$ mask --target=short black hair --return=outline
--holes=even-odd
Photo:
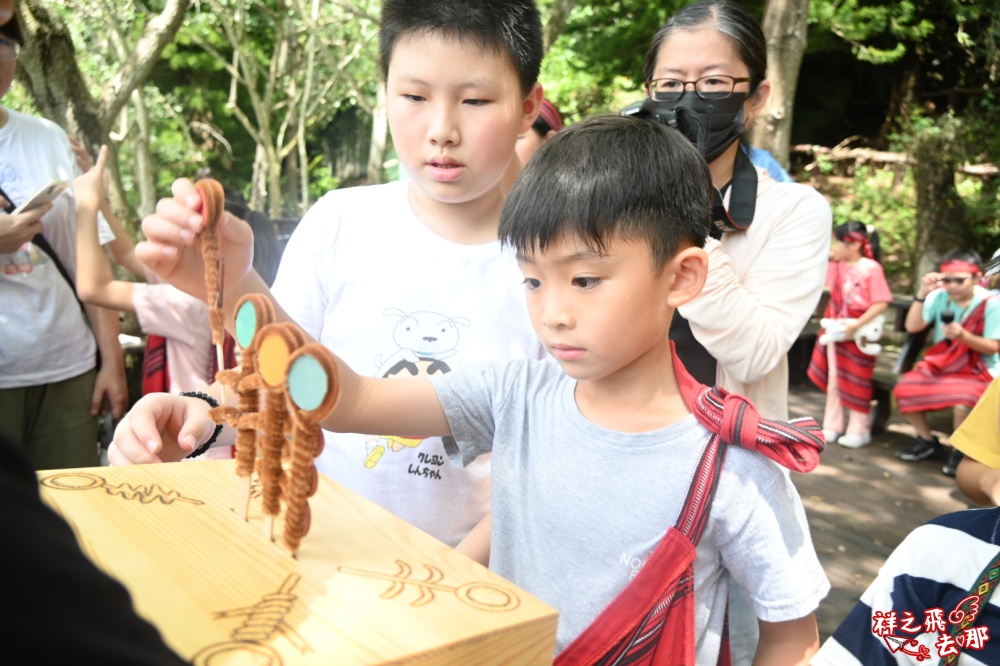
[[[711,179],[704,157],[682,133],[653,121],[605,114],[581,121],[555,134],[535,153],[510,191],[501,215],[499,235],[503,244],[523,255],[545,250],[548,245],[567,236],[578,236],[593,250],[603,252],[611,238],[648,242],[654,267],[658,271],[684,247],[703,247],[710,225]]]
[[[433,33],[462,40],[469,39],[483,48],[509,57],[519,76],[523,92],[526,96],[537,81],[544,52],[540,14],[534,0],[384,0],[382,7],[379,35],[380,47],[380,63],[383,75],[387,77],[390,62],[395,46],[402,37],[412,34]]]

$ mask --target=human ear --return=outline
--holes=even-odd
[[[530,130],[540,111],[544,93],[543,89],[540,83],[536,82],[523,101],[521,125],[518,134],[525,134]]]
[[[667,298],[667,304],[674,308],[678,307],[690,301],[700,294],[706,282],[708,267],[708,256],[704,249],[696,247],[688,247],[677,254],[669,263],[665,270],[672,270],[673,278]]]
[[[771,93],[771,86],[770,81],[764,80],[759,85],[752,95],[747,99],[746,104],[745,122],[744,125],[745,129],[751,128],[758,115],[762,112],[766,105]]]

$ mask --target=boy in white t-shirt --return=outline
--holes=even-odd
[[[434,376],[478,362],[540,357],[544,353],[525,314],[519,273],[512,257],[501,253],[496,231],[503,200],[500,181],[512,158],[518,135],[529,130],[541,103],[542,91],[536,80],[543,51],[539,13],[532,0],[434,0],[430,2],[384,1],[380,33],[381,63],[387,83],[389,125],[397,152],[412,181],[330,192],[308,211],[287,245],[273,290],[280,318],[294,320],[311,336],[337,350],[356,371],[366,376]],[[412,437],[375,427],[357,434],[327,436],[326,448],[317,463],[321,471],[453,546],[489,509],[489,456],[461,470],[448,464],[441,439]],[[193,237],[202,224],[197,197],[188,181],[177,181],[173,199],[161,201],[157,213],[142,224],[149,241],[136,247],[139,258],[162,278],[187,292],[204,297],[203,268]],[[150,402],[144,399],[120,425],[109,457],[116,465],[176,459],[197,447],[210,433],[181,433],[181,443],[161,441],[150,421]],[[224,302],[231,307],[242,294],[268,291],[251,268],[248,229],[229,217],[222,230],[226,274]]]
[[[556,361],[521,359],[403,381],[386,381],[355,373],[340,359],[340,401],[323,426],[338,431],[381,431],[446,436],[446,452],[454,463],[466,466],[484,452],[493,454],[493,533],[490,568],[559,609],[558,664],[612,662],[655,652],[654,663],[713,664],[727,651],[724,624],[730,575],[745,589],[761,625],[756,663],[804,664],[819,645],[814,610],[830,588],[812,546],[802,504],[789,477],[766,457],[803,472],[816,466],[823,443],[820,427],[811,418],[790,422],[764,421],[746,399],[697,385],[675,358],[667,335],[675,308],[698,295],[706,280],[708,257],[702,248],[709,224],[709,174],[704,159],[682,135],[655,122],[609,115],[583,121],[558,134],[537,152],[511,191],[500,222],[500,239],[517,253],[533,328]],[[164,441],[213,430],[208,403],[164,395],[155,407],[180,418],[162,432]]]

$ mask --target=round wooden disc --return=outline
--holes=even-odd
[[[296,336],[283,324],[271,324],[261,329],[258,345],[258,366],[261,379],[267,388],[274,389],[282,387],[286,379],[290,357],[296,346]]]

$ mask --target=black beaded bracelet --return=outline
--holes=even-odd
[[[185,457],[187,459],[195,458],[205,453],[216,441],[223,428],[223,424],[217,424],[213,433],[209,439],[204,443]],[[213,397],[207,393],[195,391],[181,392],[179,395],[183,397],[192,397],[199,398],[207,402],[214,408],[220,407],[218,401]]]

